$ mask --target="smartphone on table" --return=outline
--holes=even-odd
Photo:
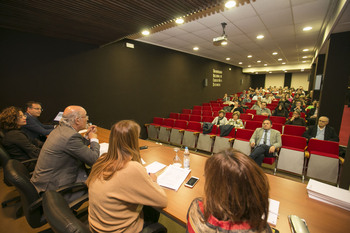
[[[185,187],[186,186],[190,188],[194,188],[192,187],[198,182],[199,178],[193,176],[185,183]]]

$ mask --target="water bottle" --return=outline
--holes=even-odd
[[[183,162],[183,165],[185,169],[189,169],[190,167],[190,153],[188,149],[188,147],[185,147]]]
[[[173,165],[177,167],[181,168],[182,164],[182,162],[179,156],[178,155],[178,150],[179,152],[180,148],[174,148],[175,153],[175,157],[173,159]]]

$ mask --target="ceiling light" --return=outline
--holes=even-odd
[[[286,62],[281,63],[284,64],[286,64]]]
[[[227,41],[223,41],[222,40],[221,45],[223,45],[223,46],[228,44],[228,42]]]
[[[175,22],[178,24],[183,24],[184,23],[184,19],[180,18],[178,18],[178,20],[177,18]]]
[[[288,72],[286,70],[283,72]]]
[[[267,66],[267,64],[264,64],[264,66]]]
[[[258,60],[257,63],[261,63],[261,60]]]
[[[142,35],[146,36],[150,34],[151,33],[147,30],[143,30],[142,33]]]
[[[228,1],[225,3],[225,7],[228,8],[232,8],[236,6],[236,2],[234,1]]]
[[[312,29],[312,27],[310,26],[306,26],[308,27],[304,27],[303,30],[304,31],[308,31]]]
[[[259,39],[263,39],[264,37],[264,35],[259,35],[255,38]]]
[[[248,65],[249,69],[251,66],[252,65]]]
[[[306,61],[302,61],[302,63],[306,63]]]
[[[274,55],[275,55],[279,54],[276,52],[271,53]]]
[[[241,62],[237,63],[240,64],[244,64]]]
[[[301,72],[305,71],[303,70],[305,69],[301,69]]]
[[[258,72],[255,72],[255,74],[258,74]]]
[[[251,58],[252,58],[252,55],[249,55],[246,57]]]
[[[309,49],[303,49],[303,52],[305,52],[309,51]]]
[[[304,59],[305,59],[308,57],[306,56],[301,57]]]
[[[280,58],[279,57],[278,61],[282,61],[284,59]]]
[[[227,56],[226,60],[230,60],[229,56],[228,58]]]
[[[198,47],[194,47],[194,48],[192,49],[196,51],[200,49]]]
[[[271,71],[268,73],[273,73]]]

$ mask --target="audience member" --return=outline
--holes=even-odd
[[[252,158],[260,167],[265,157],[271,157],[275,156],[273,154],[276,150],[276,149],[281,147],[282,146],[281,141],[281,136],[280,132],[271,128],[272,127],[272,123],[270,119],[265,119],[262,124],[262,128],[257,128],[254,132],[250,140],[250,145],[253,149],[252,153],[250,155],[251,159]]]
[[[230,97],[228,97],[227,93],[225,93],[223,98],[223,102],[225,102],[230,101]]]
[[[142,228],[150,224],[158,221],[159,213],[149,206],[162,208],[167,206],[167,197],[163,189],[157,183],[157,176],[154,174],[148,174],[141,162],[138,139],[140,132],[140,126],[133,121],[127,120],[123,120],[113,125],[111,129],[108,152],[102,155],[93,166],[87,182],[89,189],[89,220],[90,228],[95,232],[140,232]]]
[[[287,118],[289,113],[287,109],[286,109],[284,104],[283,103],[279,103],[278,105],[273,112],[272,116],[273,115],[274,116],[278,116]]]
[[[291,111],[293,111],[293,112],[297,110],[301,112],[305,112],[305,110],[302,105],[302,101],[301,100],[297,100],[296,102],[295,100],[295,106],[292,106]]]
[[[39,139],[43,141],[47,140],[46,139],[46,136],[54,129],[54,125],[45,125],[41,123],[38,119],[38,118],[41,114],[43,110],[40,103],[38,102],[31,101],[26,104],[26,111],[25,115],[27,116],[27,124],[22,127],[21,130],[31,139]]]
[[[291,107],[291,102],[288,100],[287,100],[285,95],[283,95],[279,102],[280,103],[281,103],[286,107],[284,108],[289,109],[290,105]]]
[[[334,129],[334,128],[328,125],[329,121],[329,118],[325,116],[321,116],[318,121],[318,124],[309,126],[307,130],[304,132],[303,137],[306,137],[309,141],[309,139],[313,138],[321,140],[334,141],[339,142],[339,138]]]
[[[307,125],[315,125],[316,123],[317,116],[319,111],[319,102],[315,101],[314,100],[313,106],[307,114],[306,117],[307,121]]]
[[[236,128],[242,128],[240,129],[244,128],[244,127],[243,123],[241,119],[239,119],[240,117],[240,113],[241,112],[238,111],[234,112],[232,118],[228,120],[228,123],[226,124],[232,125]]]
[[[261,108],[261,101],[259,100],[255,102],[251,108],[251,110],[257,110]]]
[[[204,185],[204,197],[194,199],[189,208],[187,216],[187,232],[192,233],[198,232],[213,233],[221,232],[232,233],[236,232],[247,233],[263,233],[272,232],[267,222],[269,204],[268,200],[269,196],[269,183],[267,178],[263,171],[250,159],[245,155],[240,152],[230,148],[212,156],[206,161],[204,171],[205,176]]]
[[[239,111],[241,113],[243,113],[243,109],[240,105],[238,101],[234,101],[232,106],[231,112],[234,113],[232,112]]]
[[[226,117],[225,116],[225,112],[224,110],[220,110],[219,112],[219,116],[215,117],[213,121],[212,120],[212,124],[219,125],[224,125],[228,123],[226,122],[228,122]]]
[[[55,190],[65,185],[79,182],[83,182],[87,179],[87,175],[84,164],[92,166],[99,157],[99,150],[100,148],[96,133],[98,129],[93,125],[88,127],[85,138],[78,132],[81,130],[86,129],[87,125],[88,117],[85,109],[79,106],[70,106],[65,109],[59,126],[50,133],[41,151],[31,180],[39,193],[48,190]],[[76,197],[65,196],[68,202],[74,200]]]
[[[293,116],[289,119],[287,120],[285,124],[289,125],[306,126],[306,123],[304,119],[300,117],[301,115],[300,111],[296,110],[293,112]]]
[[[261,104],[261,108],[257,109],[256,114],[258,115],[271,116],[271,113],[270,109],[266,108],[267,105],[266,102],[262,102]]]
[[[20,130],[26,123],[26,117],[20,109],[16,107],[11,106],[3,110],[0,115],[1,144],[2,144],[4,148],[9,154],[11,158],[22,161],[32,158],[37,158],[40,152],[40,148],[43,143],[38,140],[31,140]]]

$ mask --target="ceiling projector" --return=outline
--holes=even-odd
[[[223,34],[221,36],[213,38],[213,45],[217,46],[226,45],[227,43],[227,37],[225,33],[225,28],[227,24],[228,23],[222,22],[224,23],[221,23],[223,30]]]

